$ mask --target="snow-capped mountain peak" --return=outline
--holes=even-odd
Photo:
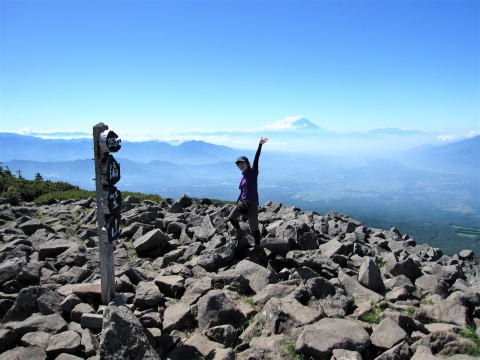
[[[279,120],[272,124],[268,125],[263,128],[266,130],[286,130],[307,129],[319,129],[319,126],[318,126],[307,119],[300,116],[291,116],[284,119]]]

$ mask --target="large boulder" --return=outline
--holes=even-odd
[[[223,290],[211,290],[200,298],[197,303],[197,319],[199,327],[203,329],[209,328],[213,326],[229,324],[233,326],[237,327],[244,323],[246,319],[241,310],[234,301],[227,296]]]
[[[159,289],[155,283],[151,281],[140,281],[137,286],[136,291],[134,302],[135,305],[141,308],[146,308],[155,306],[160,303],[163,297]]]
[[[31,219],[20,224],[19,227],[26,235],[30,235],[34,234],[37,230],[42,229],[44,229],[50,232],[54,232],[53,231],[51,227],[47,225],[42,223],[39,219]]]
[[[407,259],[400,261],[388,264],[385,269],[386,273],[390,274],[392,276],[404,275],[410,279],[413,282],[422,275],[420,264],[416,261],[411,258],[407,258]]]
[[[149,342],[141,324],[131,311],[125,306],[120,306],[110,305],[105,309],[100,344],[100,359],[105,360],[130,359],[157,360],[161,359],[155,351]]]
[[[295,348],[299,353],[309,356],[319,360],[329,360],[332,355],[332,350],[337,349],[354,350],[362,353],[370,344],[370,340],[368,332],[359,324],[349,320],[344,319],[324,318],[313,324],[305,326],[296,341]]]
[[[63,319],[61,315],[57,313],[48,315],[44,315],[36,313],[22,321],[5,323],[5,327],[13,330],[18,336],[22,336],[27,333],[35,331],[41,331],[55,334],[64,330],[68,327],[67,322]]]
[[[16,277],[20,273],[22,269],[27,263],[26,257],[15,257],[4,260],[0,264],[0,285]]]
[[[408,334],[399,326],[396,322],[389,318],[383,319],[374,330],[370,337],[372,344],[382,349],[389,349],[404,340],[405,340]]]
[[[381,277],[380,271],[374,260],[371,258],[367,258],[362,264],[359,269],[358,274],[358,282],[367,288],[376,292],[381,293],[385,291],[385,287],[383,281]]]
[[[154,229],[139,237],[139,238],[134,241],[133,245],[136,251],[139,256],[154,256],[159,254],[168,244],[169,239],[167,235],[158,229]]]
[[[38,346],[31,346],[29,347],[17,347],[13,349],[7,351],[0,354],[0,360],[43,360],[47,359],[47,355],[44,349]]]
[[[47,242],[39,246],[38,257],[39,260],[45,260],[46,258],[50,258],[55,257],[60,254],[67,250],[71,247],[75,246],[74,242],[64,239],[54,239]]]
[[[293,328],[313,323],[323,317],[323,311],[310,308],[310,307],[302,305],[300,302],[293,298],[272,298],[264,306],[261,314],[265,321],[264,330],[264,335],[268,335],[289,333]]]
[[[351,296],[357,304],[362,303],[375,303],[380,301],[384,298],[377,293],[365,287],[358,282],[355,278],[348,275],[342,272],[341,272],[338,277],[340,281],[344,287],[349,296]]]
[[[257,293],[264,289],[267,285],[278,282],[279,278],[277,274],[266,268],[251,261],[247,260],[241,260],[235,267],[235,273],[241,275],[248,280],[251,289]]]
[[[50,336],[48,344],[46,351],[49,356],[51,356],[62,353],[74,353],[80,349],[81,343],[81,339],[80,335],[76,332],[72,330],[69,330],[59,333],[54,336]]]
[[[457,325],[461,327],[467,327],[470,322],[470,320],[468,308],[460,304],[450,301],[445,300],[437,302],[430,306],[425,306],[416,310],[414,314],[415,318],[421,321],[426,321],[441,322],[453,324]]]
[[[2,322],[17,321],[24,320],[34,313],[41,312],[45,315],[56,311],[47,311],[53,309],[58,310],[59,304],[58,302],[62,297],[46,287],[42,286],[31,286],[21,290],[17,296],[13,305],[4,316]],[[42,310],[39,309],[37,299],[40,299],[41,308]]]
[[[199,238],[202,241],[208,241],[217,231],[217,230],[212,222],[212,216],[210,215],[205,215],[200,225],[195,231],[195,236]]]
[[[180,330],[189,329],[193,326],[194,320],[189,306],[180,302],[169,306],[165,310],[163,316],[163,331],[167,333],[173,330]]]

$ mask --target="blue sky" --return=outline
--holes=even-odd
[[[430,129],[446,133],[460,133],[479,129],[479,6],[477,1],[456,0],[446,1],[415,0],[349,1],[336,0],[324,1],[74,1],[16,1],[0,0],[1,57],[0,132],[29,128],[37,131],[56,130],[75,130],[90,131],[93,124],[102,121],[119,130],[146,132],[167,129],[210,129],[251,128],[270,124],[290,116],[300,115],[325,128],[342,131],[362,131],[385,127]]]

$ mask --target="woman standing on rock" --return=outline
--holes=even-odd
[[[244,214],[248,215],[248,219],[250,230],[255,240],[255,248],[259,248],[261,235],[258,226],[258,210],[259,202],[257,180],[259,171],[258,170],[258,163],[262,145],[268,141],[268,138],[261,137],[255,156],[252,168],[248,159],[246,156],[237,157],[236,164],[243,175],[239,185],[240,193],[236,203],[229,215],[226,221],[230,221],[235,229],[238,237],[242,237],[244,233],[240,227],[238,220],[239,214]]]

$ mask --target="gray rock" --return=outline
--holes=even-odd
[[[57,293],[49,290],[40,295],[36,300],[38,309],[41,313],[45,315],[52,314],[56,312],[59,312],[61,303],[64,299],[64,297]]]
[[[393,263],[387,265],[385,269],[387,273],[388,273],[392,276],[404,275],[412,281],[416,281],[415,280],[422,275],[419,263],[411,258],[407,258],[407,259]]]
[[[411,358],[411,360],[439,360],[442,358],[433,355],[431,349],[427,346],[423,345],[419,345],[421,346],[418,346],[414,354]]]
[[[195,236],[199,238],[203,241],[208,241],[217,231],[217,230],[213,224],[211,215],[205,215],[200,225],[195,231]]]
[[[289,294],[295,290],[296,286],[292,285],[288,285],[279,283],[277,284],[270,284],[266,286],[266,287],[253,297],[253,302],[257,305],[263,307],[268,300],[272,298],[280,298],[284,297]]]
[[[159,275],[153,280],[159,289],[162,293],[168,296],[174,297],[185,288],[183,288],[184,278],[179,275]]]
[[[205,329],[213,326],[230,324],[237,327],[244,323],[246,319],[237,304],[227,297],[223,290],[211,290],[200,298],[197,303],[197,320],[200,328]]]
[[[82,301],[78,296],[74,294],[69,294],[71,295],[66,296],[60,305],[60,309],[65,312],[70,313],[71,311],[76,305],[81,303]]]
[[[266,268],[248,260],[241,260],[235,267],[235,273],[239,274],[247,279],[252,290],[257,293],[264,289],[268,284],[276,283],[279,279],[277,274]]]
[[[234,347],[235,343],[237,339],[237,331],[232,325],[226,324],[228,325],[220,325],[209,328],[206,332],[207,337],[214,341],[222,344],[228,347]]]
[[[402,341],[406,338],[408,334],[394,321],[388,318],[386,318],[379,323],[375,328],[370,337],[372,344],[382,349],[389,349]]]
[[[149,252],[152,251],[155,253],[160,249],[168,245],[169,240],[168,236],[158,229],[153,229],[145,234],[134,241],[133,245],[136,251],[140,255],[149,255]]]
[[[338,278],[344,287],[349,296],[353,298],[356,303],[367,302],[372,303],[382,301],[383,297],[375,292],[363,286],[355,279],[349,276],[342,272],[340,273]]]
[[[352,248],[351,244],[347,244],[339,242],[337,239],[333,239],[319,246],[320,251],[321,250],[322,254],[328,257],[331,257],[335,255],[348,255],[350,252]]]
[[[319,360],[329,360],[334,349],[339,349],[352,350],[362,352],[367,349],[370,344],[369,336],[366,330],[359,324],[349,320],[344,319],[324,318],[313,324],[305,326],[296,341],[295,349],[302,354],[311,356]]]
[[[37,346],[30,347],[17,347],[0,354],[0,360],[45,360],[47,357],[45,350]]]
[[[163,316],[163,329],[165,333],[169,333],[173,330],[181,330],[190,329],[193,325],[193,317],[191,313],[190,306],[180,302],[169,306],[165,310]]]
[[[459,252],[458,255],[461,260],[470,260],[474,258],[475,258],[475,254],[472,250],[466,249]]]
[[[292,298],[271,298],[265,305],[262,310],[261,314],[265,321],[263,334],[268,335],[289,333],[293,328],[313,323],[323,317],[323,311],[314,309],[304,305]]]
[[[130,359],[157,360],[161,359],[155,351],[149,342],[142,326],[139,321],[127,307],[123,306],[118,306],[110,305],[105,309],[100,344],[100,359],[105,360]]]
[[[22,289],[17,296],[13,305],[8,311],[5,315],[2,322],[14,321],[19,321],[23,320],[27,318],[34,313],[39,311],[37,304],[37,298],[39,298],[44,294],[48,293],[49,294],[53,293],[53,291],[45,287],[41,286],[33,286]]]
[[[82,328],[93,329],[102,329],[103,317],[101,314],[83,313],[81,317],[80,323]]]
[[[42,331],[55,334],[64,330],[69,326],[62,317],[58,313],[47,315],[43,315],[35,313],[23,321],[6,323],[5,326],[12,329],[18,336],[22,336],[29,332],[38,331]]]
[[[406,360],[410,359],[410,349],[408,344],[405,340],[390,349],[384,352],[380,355],[375,358],[375,360]]]
[[[27,262],[25,257],[15,257],[2,261],[0,264],[0,285],[16,277],[20,272]]]
[[[238,239],[232,239],[224,245],[219,247],[212,250],[204,250],[198,258],[197,263],[208,271],[213,272],[217,271],[221,267],[226,265],[234,259],[236,250],[238,245]]]
[[[54,239],[47,242],[39,246],[38,257],[39,260],[44,260],[47,258],[51,258],[55,257],[60,254],[69,249],[70,247],[75,246],[75,243],[71,241],[63,239]]]
[[[48,344],[46,351],[49,356],[62,353],[75,353],[80,347],[81,343],[81,339],[80,335],[76,332],[71,330],[66,330],[68,331],[61,332],[53,336],[50,336]]]
[[[334,262],[328,257],[324,255],[320,249],[315,250],[292,250],[287,253],[286,258],[293,261],[297,266],[305,266],[309,267],[318,272],[323,276],[330,275],[330,278],[335,276],[339,267],[339,265]]]
[[[95,312],[91,305],[90,305],[86,303],[82,303],[78,304],[72,309],[71,314],[71,319],[76,322],[80,323],[83,315],[89,313],[93,313]]]
[[[137,286],[135,295],[134,304],[142,308],[146,308],[155,306],[162,301],[163,297],[160,291],[153,281],[140,281]]]
[[[421,321],[426,321],[443,322],[457,325],[461,327],[467,327],[470,321],[469,313],[468,308],[462,305],[448,301],[444,300],[433,304],[432,306],[427,306],[417,309],[414,314],[415,318]]]
[[[267,249],[273,253],[271,254],[278,254],[285,255],[290,249],[290,245],[288,239],[282,238],[263,238],[260,243],[261,247]]]
[[[448,294],[448,284],[442,279],[435,275],[428,274],[424,274],[415,280],[415,286],[422,290],[423,296],[437,294],[445,298]]]
[[[83,329],[81,333],[81,344],[84,350],[85,351],[83,351],[86,356],[91,356],[95,355],[98,351],[98,342],[96,338],[90,331],[89,329]]]
[[[211,359],[214,352],[225,347],[222,344],[214,342],[210,340],[204,335],[198,333],[194,333],[182,344],[176,347],[173,351],[168,354],[167,359],[172,360],[182,360],[193,359],[206,358]]]
[[[53,232],[53,229],[49,226],[44,224],[38,219],[33,219],[25,222],[19,225],[19,227],[26,235],[30,235],[34,234],[37,230],[42,229],[44,229],[50,232]]]
[[[177,200],[178,203],[184,208],[186,208],[192,205],[193,204],[193,200],[188,195],[184,194],[182,194]]]
[[[31,332],[24,335],[21,339],[21,343],[26,346],[38,346],[44,349],[46,349],[48,345],[51,334],[47,333],[43,331],[37,331],[35,332]]]
[[[386,295],[385,298],[390,301],[395,302],[400,300],[404,300],[408,299],[415,290],[415,286],[405,285],[401,285],[403,286],[398,286],[389,291]]]
[[[372,258],[367,258],[362,264],[359,269],[358,275],[358,279],[359,283],[369,289],[374,291],[378,293],[383,293],[385,290],[385,286],[381,277],[379,269],[375,262]]]

